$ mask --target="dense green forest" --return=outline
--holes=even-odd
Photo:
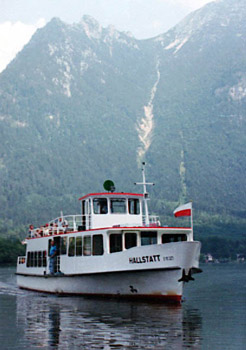
[[[0,238],[0,265],[5,265],[7,264],[12,265],[16,264],[17,258],[19,256],[25,255],[25,246],[21,244],[20,240],[8,238],[9,239]]]

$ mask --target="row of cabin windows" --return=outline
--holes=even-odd
[[[104,254],[103,243],[103,235],[99,234],[98,235],[86,236],[69,237],[68,252],[68,256],[72,257],[75,256],[98,256]],[[47,267],[46,251],[36,251],[34,252],[28,252],[27,259],[27,267]],[[123,233],[112,233],[109,238],[109,247],[110,253],[119,252],[123,250]],[[144,231],[140,233],[141,242],[141,246],[157,244],[157,231]],[[187,238],[186,234],[162,234],[162,244],[173,242],[187,241]],[[128,249],[137,246],[137,233],[133,232],[128,232],[124,234],[124,249]],[[57,250],[57,255],[63,255],[67,254],[67,237],[55,237],[54,239]],[[51,240],[49,240],[49,252],[50,248]]]
[[[98,255],[103,255],[104,252],[103,247],[103,235],[95,235],[91,236],[83,236],[83,244],[81,236],[75,237],[69,237],[68,256],[80,256],[85,255],[83,256]],[[27,255],[27,267],[47,267],[46,251],[30,251]],[[55,237],[54,239],[57,250],[57,255],[63,255],[67,254],[67,237]],[[51,238],[49,241],[49,246],[48,251],[50,251],[51,242]]]
[[[123,235],[121,233],[117,233],[115,234],[111,234],[110,237],[110,253],[112,253],[119,252],[123,250]],[[141,232],[141,246],[151,245],[153,244],[157,244],[157,232],[153,231],[145,231]],[[162,244],[174,242],[185,241],[187,241],[187,235],[185,234],[163,234],[162,237]],[[137,246],[137,234],[133,232],[125,233],[125,246],[124,248],[127,249]]]
[[[128,213],[134,215],[139,215],[140,213],[140,203],[139,199],[131,199],[119,198],[109,199],[109,206],[107,198],[96,198],[94,199],[93,200],[93,210],[94,214],[108,214],[109,212],[112,214],[124,214]]]
[[[115,234],[111,234],[110,237],[110,253],[112,253],[119,252],[123,250],[123,236],[120,232]],[[157,243],[157,232],[149,231],[143,231],[145,232],[141,232],[141,246],[143,246]],[[125,249],[129,249],[133,247],[137,246],[137,233],[133,232],[128,232],[130,233],[125,233]]]
[[[47,265],[46,255],[46,251],[35,251],[31,252],[28,252],[27,257],[27,267],[46,267]]]
[[[87,236],[85,236],[69,237],[69,241],[68,256],[82,256],[99,255],[103,255],[104,251],[103,246],[103,237],[100,233],[99,235]]]

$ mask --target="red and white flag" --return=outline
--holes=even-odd
[[[180,206],[174,210],[174,213],[173,211],[175,217],[187,216],[191,216],[192,214],[192,202],[190,202]]]

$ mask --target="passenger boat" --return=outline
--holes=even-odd
[[[148,215],[148,202],[149,198],[146,188],[148,184],[145,179],[145,164],[142,165],[143,182],[137,184],[143,185],[143,193],[134,193],[114,192],[114,183],[109,180],[105,182],[106,193],[90,193],[80,198],[81,204],[81,215],[61,215],[44,226],[39,228],[30,227],[29,236],[25,239],[26,249],[26,256],[18,257],[17,266],[17,283],[20,288],[42,292],[62,294],[153,299],[180,302],[182,297],[184,283],[194,279],[192,275],[200,271],[199,266],[200,242],[193,240],[193,224],[188,227],[167,227],[161,225],[158,217]],[[175,216],[188,215],[192,217],[191,204],[176,209]],[[56,257],[49,257],[51,245],[56,245]],[[56,260],[54,271],[50,271],[50,259]]]

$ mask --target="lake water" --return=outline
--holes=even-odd
[[[0,350],[21,349],[101,349],[105,350],[118,349],[151,349],[155,350],[164,349],[174,350],[185,349],[206,349],[221,350],[246,349],[246,264],[234,264],[224,264],[202,265],[203,273],[195,276],[196,281],[186,284],[184,301],[180,306],[151,303],[93,299],[89,299],[81,297],[60,297],[19,290],[16,286],[16,281],[13,268],[0,268]]]

